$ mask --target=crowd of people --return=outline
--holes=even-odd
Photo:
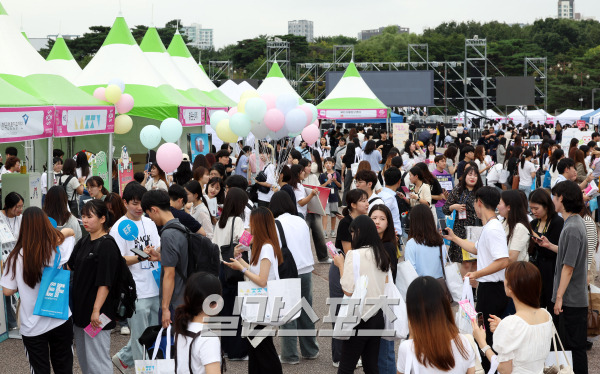
[[[349,340],[331,338],[333,366],[341,373],[351,373],[360,365],[366,373],[475,373],[477,368],[487,369],[496,362],[499,373],[542,373],[555,329],[566,349],[572,352],[574,373],[587,374],[587,337],[588,283],[594,283],[598,242],[597,192],[588,188],[598,180],[600,134],[594,133],[592,142],[580,146],[576,138],[567,149],[561,147],[558,128],[532,124],[525,128],[509,125],[487,124],[475,145],[462,128],[449,130],[441,126],[423,142],[414,134],[399,148],[384,129],[358,127],[347,130],[333,127],[311,148],[299,137],[273,143],[261,142],[256,146],[224,144],[220,150],[191,159],[186,154],[176,172],[165,174],[150,151],[144,168],[119,193],[117,176],[113,176],[110,193],[102,177],[92,176],[85,151],[66,159],[62,150],[55,150],[52,163],[54,186],[43,184],[43,206],[24,209],[24,199],[17,191],[5,194],[1,212],[17,242],[4,264],[0,284],[6,297],[19,293],[20,332],[33,373],[73,372],[73,341],[83,373],[134,372],[135,361],[144,359],[144,350],[138,339],[149,326],[173,326],[177,349],[177,373],[219,373],[225,360],[248,360],[248,373],[283,373],[283,367],[319,357],[316,335],[282,336],[278,353],[272,336],[255,341],[243,335],[241,319],[232,335],[217,337],[207,326],[213,309],[221,308],[219,316],[234,316],[238,281],[248,280],[261,287],[278,278],[288,249],[301,283],[301,296],[312,306],[314,287],[312,273],[317,263],[329,266],[329,297],[336,298],[353,295],[358,276],[367,276],[366,298],[380,298],[388,281],[396,282],[402,260],[411,264],[418,277],[409,285],[405,299],[410,332],[396,352],[393,340],[359,334],[363,330],[384,330],[384,316],[382,310],[360,321]],[[69,312],[66,320],[37,315],[34,310],[45,268],[54,264],[71,271]],[[450,262],[459,264],[461,275],[469,280],[483,324],[472,321],[472,336],[459,330],[445,283],[445,269]],[[188,245],[194,233],[206,238],[220,249],[221,257],[217,275],[204,272],[188,274]],[[129,270],[136,287],[135,312],[128,318],[118,318],[122,261]],[[283,330],[315,330],[315,323],[303,309],[299,318],[279,327]],[[131,337],[117,354],[110,356],[111,332],[115,327]],[[21,171],[16,149],[7,148],[2,173]],[[137,237],[125,238],[120,230],[123,221],[133,221]],[[328,191],[321,212],[308,209],[323,190]],[[238,243],[247,230],[253,236],[251,248]],[[84,330],[90,325],[102,330],[93,338]],[[16,328],[16,318],[9,313],[9,328]],[[222,306],[209,297],[220,294]],[[327,241],[332,241],[336,251],[328,251]]]

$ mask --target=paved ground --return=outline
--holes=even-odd
[[[315,360],[303,360],[297,365],[283,365],[283,371],[287,374],[304,374],[308,372],[317,373],[336,373],[337,369],[332,366],[331,357],[331,338],[317,337],[320,348],[320,356]],[[0,373],[21,374],[26,374],[30,373],[21,340],[10,339],[0,344]],[[328,313],[325,301],[328,296],[328,275],[329,265],[316,263],[313,275],[313,307],[320,319]],[[600,339],[597,338],[592,351],[588,351],[589,373],[600,373]],[[111,339],[111,355],[115,353],[125,345],[128,338],[114,332]],[[228,373],[247,373],[247,362],[227,362]],[[75,357],[75,364],[74,373],[82,373]],[[279,338],[275,338],[275,344],[278,351],[280,351]],[[322,321],[317,322],[317,328],[321,327]],[[363,371],[358,368],[357,373]]]

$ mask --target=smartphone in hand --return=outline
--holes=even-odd
[[[438,221],[443,235],[449,235],[449,233],[447,229],[446,219],[439,219]]]

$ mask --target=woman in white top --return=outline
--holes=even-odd
[[[413,187],[406,197],[403,193],[401,196],[408,203],[413,207],[419,204],[425,204],[429,207],[431,207],[431,186],[424,182],[424,176],[423,172],[419,167],[413,166],[409,171],[409,178],[410,182]]]
[[[551,316],[548,311],[539,307],[541,284],[541,276],[536,266],[527,262],[514,262],[506,268],[504,282],[506,295],[513,300],[516,308],[516,314],[501,319],[496,316],[490,315],[490,329],[493,333],[493,351],[486,342],[486,332],[473,323],[473,335],[481,350],[491,362],[496,351],[499,364],[498,369],[499,373],[526,374],[542,373],[545,360],[550,351],[551,341],[554,329]]]
[[[201,224],[205,231],[207,238],[212,239],[213,237],[214,226],[211,214],[209,212],[205,198],[202,192],[202,188],[199,182],[192,180],[187,182],[184,187],[186,191],[188,199],[188,203],[192,206],[188,209],[186,205],[186,211]]]
[[[528,197],[531,191],[532,184],[536,174],[536,170],[535,166],[531,161],[533,157],[533,154],[531,150],[528,149],[524,151],[518,164],[519,184],[519,190],[522,190],[526,195]]]
[[[145,172],[145,180],[143,184],[148,191],[160,189],[168,192],[168,183],[164,172],[157,163],[152,165],[149,173]]]
[[[330,147],[327,143],[327,139],[325,137],[321,137],[320,140],[320,148],[319,146],[320,153],[322,160],[326,158],[331,156],[331,145]]]
[[[84,194],[84,189],[85,177],[77,178],[76,168],[76,164],[75,160],[69,158],[64,161],[63,170],[63,174],[58,180],[58,184],[66,190],[68,201],[78,201],[80,196]],[[72,212],[74,215],[79,216],[79,209],[76,210],[78,211]]]
[[[402,155],[403,163],[405,169],[410,169],[415,163],[420,161],[418,159],[424,156],[422,151],[417,145],[414,141],[408,140],[405,143],[404,151]]]
[[[307,195],[304,187],[301,182],[305,179],[306,174],[305,171],[305,167],[299,164],[291,165],[290,172],[291,170],[291,178],[288,184],[293,188],[296,199],[297,205],[297,209],[299,214],[302,218],[306,218],[308,209],[306,205],[313,197],[318,195],[318,190],[316,189],[312,190],[310,194]]]
[[[51,187],[57,184],[58,175],[61,173],[63,166],[63,160],[58,157],[53,157],[53,173],[54,171],[53,179],[53,183]],[[47,172],[44,172],[41,177],[42,202],[43,205],[45,196],[47,194],[48,188]]]
[[[441,285],[434,278],[427,276],[422,276],[415,279],[407,289],[406,302],[409,325],[410,339],[401,342],[398,352],[397,371],[401,374],[419,373],[424,374],[475,374],[475,351],[465,336],[459,333],[450,304]]]
[[[85,181],[81,183],[83,183],[92,176],[91,170],[86,152],[81,151],[76,154],[76,173],[78,179],[82,179]]]
[[[82,235],[81,227],[77,219],[67,208],[67,195],[63,188],[59,186],[53,186],[48,191],[47,198],[44,204],[43,209],[48,216],[56,221],[57,227],[60,231],[64,228],[69,228],[74,231],[75,241],[79,241],[81,239]]]
[[[222,295],[220,280],[214,275],[204,272],[191,275],[186,283],[184,294],[184,304],[178,306],[174,314],[173,325],[176,334],[177,374],[186,374],[190,373],[201,374],[221,374],[221,343],[219,337],[206,327],[204,322],[205,318],[215,315],[215,311],[203,310],[204,304],[208,297],[214,295]],[[212,309],[217,308],[217,302],[213,301],[207,306]]]
[[[551,178],[551,186],[554,186],[556,180],[560,174],[558,171],[557,167],[558,163],[561,159],[565,157],[564,155],[564,151],[561,149],[556,149],[552,154],[550,157],[549,165],[549,169]]]
[[[475,147],[474,157],[474,161],[478,167],[481,176],[484,181],[486,180],[488,170],[492,167],[492,164],[486,160],[485,147],[481,145]]]
[[[73,360],[72,346],[73,342],[73,325],[71,317],[66,320],[34,315],[34,309],[39,293],[48,291],[40,289],[40,284],[45,266],[53,266],[55,262],[55,256],[59,256],[58,262],[60,266],[68,261],[74,248],[73,230],[66,228],[61,231],[56,230],[42,210],[36,207],[30,207],[23,213],[23,225],[16,246],[8,256],[0,282],[5,296],[10,296],[18,292],[20,299],[19,314],[21,322],[20,331],[32,372],[39,373],[50,372],[50,363],[55,372],[60,373],[72,372]],[[72,316],[69,309],[68,316]],[[53,353],[48,355],[48,350]]]
[[[224,259],[226,265],[235,270],[241,271],[247,280],[251,281],[260,287],[266,287],[268,281],[279,279],[278,266],[284,261],[277,237],[277,231],[274,218],[270,210],[264,207],[258,207],[252,211],[250,219],[250,230],[253,237],[252,252],[249,264],[239,257],[244,250],[241,245],[237,246],[234,253],[237,258]],[[248,353],[248,374],[268,373],[283,374],[281,363],[274,345],[272,336],[267,336],[256,347],[250,345]]]
[[[507,241],[509,252],[509,263],[517,261],[529,261],[529,248],[532,243],[530,239],[532,231],[527,214],[527,208],[526,204],[523,200],[521,193],[517,190],[507,190],[502,192],[500,201],[497,208],[499,215],[504,218],[502,224],[507,237]]]
[[[15,240],[17,240],[19,235],[21,225],[23,209],[24,205],[24,199],[19,193],[15,192],[11,192],[5,196],[4,209],[0,211],[4,217],[9,229],[13,235]]]
[[[359,272],[355,277],[368,276],[366,299],[377,298],[384,294],[384,288],[387,276],[391,274],[390,268],[391,260],[377,232],[376,226],[372,219],[365,215],[360,215],[353,220],[349,227],[352,238],[352,250],[347,253],[344,260],[343,255],[337,254],[334,258],[334,263],[339,269],[341,277],[340,284],[345,295],[351,296],[355,290],[354,253],[358,252],[360,261]],[[362,360],[363,369],[365,373],[379,373],[378,364],[380,340],[380,336],[361,336],[361,330],[381,330],[384,326],[383,312],[379,310],[369,318],[361,321],[355,328],[357,334],[343,341],[341,358],[338,373],[353,373],[360,357]],[[362,319],[370,311],[371,307],[364,307],[362,315]]]
[[[309,238],[310,234],[309,228],[305,221],[296,215],[296,207],[289,194],[283,190],[273,193],[269,206],[276,220],[276,225],[280,224],[288,248],[293,256],[301,283],[301,295],[312,307],[312,272],[314,268],[314,259]],[[297,342],[299,342],[303,358],[315,359],[319,352],[316,336],[281,336],[281,362],[286,363],[299,362],[300,358],[297,349]],[[298,319],[283,325],[280,329],[301,330],[315,330],[315,324],[303,310]],[[279,243],[282,244],[281,233],[278,228]]]

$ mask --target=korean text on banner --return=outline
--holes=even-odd
[[[54,137],[65,137],[100,134],[109,134],[114,132],[115,114],[115,108],[110,106],[102,107],[73,107],[57,106],[54,131]]]
[[[393,142],[395,147],[399,149],[403,149],[405,143],[408,139],[409,133],[409,125],[406,123],[393,123]]]
[[[52,137],[54,121],[55,111],[53,107],[20,107],[16,108],[0,108],[0,143],[31,140]]]
[[[318,118],[325,119],[370,119],[387,118],[387,109],[322,109],[318,109]]]

